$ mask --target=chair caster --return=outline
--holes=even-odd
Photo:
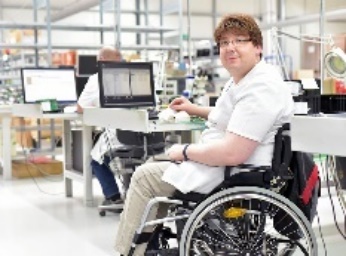
[[[106,216],[106,211],[102,211],[104,210],[100,211],[99,210],[99,215],[102,217]]]

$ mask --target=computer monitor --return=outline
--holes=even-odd
[[[89,77],[87,76],[81,76],[83,77],[77,76],[76,79],[76,87],[77,97],[79,98],[81,94],[84,89],[85,86],[88,81]]]
[[[78,55],[77,60],[77,72],[78,76],[89,76],[94,74],[97,73],[97,56],[95,55]]]
[[[22,90],[24,99],[24,103],[35,103],[40,100],[55,99],[57,100],[58,104],[62,105],[66,104],[72,104],[77,102],[76,84],[75,75],[75,68],[65,68],[61,69],[57,68],[43,68],[31,67],[29,68],[22,68],[21,70]]]
[[[100,106],[106,108],[127,108],[150,107],[155,107],[155,95],[153,73],[153,65],[149,62],[118,62],[100,61],[98,64],[98,71],[100,91]]]

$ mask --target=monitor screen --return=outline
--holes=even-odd
[[[120,62],[100,61],[98,67],[98,71],[100,90],[100,101],[101,107],[108,107],[131,108],[140,107],[155,106],[155,97],[153,73],[153,65],[149,62]]]
[[[34,103],[41,100],[56,99],[58,103],[64,103],[69,104],[76,103],[77,99],[76,89],[75,72],[75,68],[66,68],[62,69],[54,68],[22,68],[21,71],[22,87],[24,99],[24,103]]]
[[[79,76],[89,76],[94,74],[97,73],[97,56],[95,55],[78,55],[77,62],[77,72]]]

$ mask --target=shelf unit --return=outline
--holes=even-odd
[[[99,50],[103,45],[103,32],[114,32],[114,39],[120,50],[126,51],[131,50],[139,52],[144,50],[149,51],[162,51],[180,50],[182,46],[176,45],[152,45],[146,40],[145,44],[120,45],[120,32],[135,33],[145,33],[146,36],[153,33],[158,34],[162,38],[165,33],[179,30],[179,28],[170,28],[162,25],[158,26],[150,26],[146,23],[146,25],[124,25],[120,24],[120,0],[114,2],[119,6],[114,11],[114,16],[119,22],[114,25],[106,25],[100,24],[94,25],[72,24],[73,25],[55,24],[50,22],[49,0],[46,6],[47,14],[46,23],[37,22],[37,14],[38,6],[35,6],[35,0],[33,9],[34,15],[34,22],[19,23],[6,21],[0,21],[0,29],[4,31],[13,29],[24,30],[34,30],[34,39],[32,43],[21,42],[15,43],[8,43],[0,42],[0,48],[5,49],[7,48],[22,51],[17,56],[12,57],[21,59],[21,65],[11,58],[7,63],[0,61],[0,88],[4,85],[11,87],[20,83],[20,67],[27,66],[51,66],[51,61],[52,49],[57,50],[62,50],[66,49],[73,50]],[[75,31],[86,32],[84,31],[101,32],[100,44],[59,44],[52,42],[51,33],[54,30]],[[38,33],[41,30],[46,30],[47,34],[46,42],[39,42]],[[34,63],[28,63],[28,56],[34,56]],[[134,15],[140,15],[141,11],[139,9],[134,12]],[[103,10],[101,7],[99,11],[100,17],[103,16]],[[46,56],[43,62],[40,57],[41,53]],[[146,20],[148,19],[148,10],[145,13]],[[179,8],[181,8],[181,0],[179,0]],[[148,1],[145,2],[147,8]],[[161,16],[160,20],[164,20]],[[179,26],[181,27],[181,22]]]
[[[146,50],[181,50],[181,46],[177,45],[162,45],[162,39],[161,41],[161,45],[150,45],[146,39],[146,44],[134,45],[128,45],[124,44],[120,46],[120,32],[137,33],[145,33],[146,35],[150,33],[159,33],[161,38],[164,33],[180,30],[182,28],[173,28],[165,27],[161,24],[160,26],[139,25],[131,26],[123,26],[120,22],[120,16],[121,12],[120,5],[120,0],[116,0],[117,9],[114,10],[114,16],[117,22],[116,25],[105,25],[101,24],[95,25],[74,24],[70,25],[56,24],[50,22],[50,12],[49,10],[50,6],[48,0],[46,5],[47,13],[46,23],[37,22],[37,14],[38,6],[35,6],[36,1],[34,1],[34,22],[16,23],[17,22],[0,21],[0,29],[5,30],[5,29],[34,30],[35,34],[34,43],[6,43],[0,42],[0,48],[5,48],[27,50],[33,50],[37,53],[43,50],[47,50],[48,55],[52,55],[51,54],[51,49],[61,50],[66,49],[77,50],[75,49],[88,50],[99,50],[103,45],[103,32],[114,32],[115,40],[115,44],[122,50],[133,50],[137,51]],[[51,38],[51,30],[78,31],[82,32],[85,31],[101,32],[100,44],[84,45],[86,44],[53,44]],[[37,32],[40,30],[47,30],[47,43],[38,43]],[[100,8],[99,13],[101,18],[104,15],[103,8]],[[140,15],[141,11],[137,10],[133,13],[136,15]],[[146,22],[148,18],[148,11],[145,12]],[[49,56],[48,57],[48,66],[51,62]],[[181,8],[181,0],[179,0],[179,8]],[[159,20],[164,20],[161,16]],[[179,27],[182,26],[180,21]],[[146,7],[148,1],[146,0]],[[160,2],[162,6],[162,1],[160,1]]]
[[[179,23],[177,28],[167,28],[163,26],[163,20],[165,5],[164,7],[163,1],[160,1],[160,26],[157,27],[149,26],[148,21],[149,12],[148,9],[148,0],[144,0],[144,17],[145,25],[139,24],[132,29],[121,24],[121,0],[114,0],[114,11],[115,23],[116,25],[114,30],[115,34],[115,46],[120,50],[175,50],[179,51],[179,61],[182,61],[183,44],[181,36],[182,34],[182,0],[177,0],[175,5],[173,7],[174,11],[179,11]],[[134,46],[128,46],[121,43],[121,32],[134,32],[138,34],[145,33],[145,44]],[[180,34],[179,37],[179,41],[178,45],[163,45],[164,33],[169,32],[173,32],[176,31]],[[160,45],[156,46],[149,45],[149,33],[158,33],[159,35]],[[142,13],[138,5],[135,13],[140,23],[140,13]]]

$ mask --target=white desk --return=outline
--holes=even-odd
[[[6,181],[12,178],[12,170],[11,147],[12,149],[11,140],[11,121],[12,107],[8,105],[2,105],[4,106],[0,106],[0,114],[2,129],[2,159],[3,177]]]
[[[340,156],[346,156],[346,115],[330,115],[328,116],[294,116],[291,123],[291,132],[292,150],[308,152],[313,153],[317,153]]]
[[[346,157],[346,114],[335,114],[337,115],[317,116],[294,116],[291,123],[291,132],[292,150],[313,153],[319,153],[334,156],[339,156]],[[346,191],[342,189],[339,183],[339,178],[334,168],[336,166],[329,166],[328,173],[332,174],[334,178],[338,196],[343,207],[346,211]]]
[[[205,128],[205,125],[200,123],[175,123],[171,124],[163,123],[159,123],[158,120],[149,120],[147,111],[145,110],[116,109],[97,108],[85,108],[83,116],[83,122],[85,125],[98,126],[106,128],[113,128],[125,130],[129,130],[137,132],[149,133],[154,132],[179,131],[201,130]]]
[[[46,114],[42,112],[40,105],[34,104],[19,104],[13,106],[13,116],[37,118],[63,119],[63,140],[65,192],[66,196],[71,197],[73,193],[72,181],[78,181],[83,183],[84,191],[84,202],[86,206],[93,206],[92,174],[90,164],[91,159],[90,154],[92,147],[92,127],[97,126],[109,128],[115,128],[148,133],[152,132],[175,131],[200,130],[205,128],[204,124],[200,123],[170,124],[160,124],[156,121],[149,121],[147,111],[143,110],[113,109],[85,108],[82,116],[75,113],[66,113]],[[71,129],[70,120],[82,119],[83,163],[83,174],[72,169]]]
[[[119,129],[147,133],[156,132],[179,131],[184,131],[201,130],[205,128],[205,126],[202,122],[200,123],[185,123],[163,124],[159,123],[158,120],[152,121],[148,120],[148,114],[146,110],[115,109],[95,108],[85,108],[83,112],[83,124],[86,126],[97,126],[107,128]],[[90,154],[91,147],[91,143],[83,143],[83,159],[86,159]],[[91,175],[86,177],[86,186],[91,186]],[[84,135],[83,138],[84,141]]]
[[[84,204],[87,206],[93,206],[93,195],[91,181],[92,183],[92,176],[90,168],[90,150],[92,143],[91,127],[82,125],[83,147],[83,173],[73,170],[72,165],[72,152],[71,129],[70,120],[82,120],[81,115],[74,113],[43,113],[39,104],[17,104],[13,106],[13,116],[23,117],[38,118],[59,119],[63,119],[63,156],[64,170],[65,192],[66,197],[72,197],[73,193],[72,188],[72,181],[78,181],[83,183],[84,191]]]

